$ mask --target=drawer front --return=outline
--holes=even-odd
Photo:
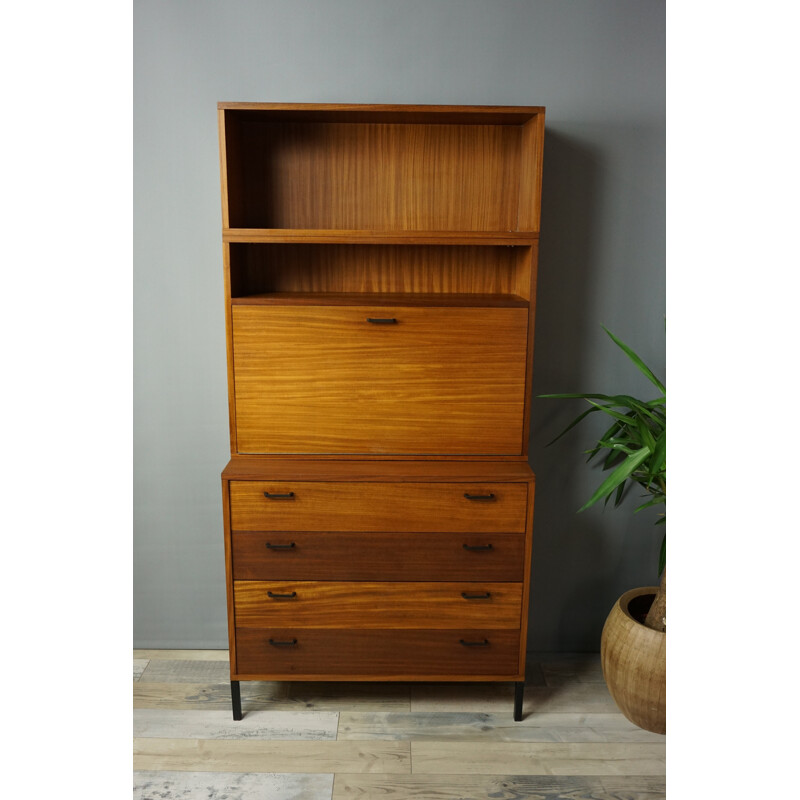
[[[515,675],[519,669],[519,631],[485,629],[421,630],[385,630],[279,628],[251,629],[237,629],[237,674],[274,676],[305,675],[319,678],[336,675],[351,677],[441,677],[457,675]]]
[[[527,507],[527,483],[475,484],[463,483],[280,482],[231,481],[230,487],[231,528],[235,531],[338,531],[430,532],[524,533]]]
[[[343,454],[348,453],[517,455],[522,454],[528,313],[524,308],[253,306],[232,307],[233,360],[237,449],[239,453]]]
[[[234,581],[234,615],[236,628],[259,627],[360,628],[470,628],[519,629],[521,616],[522,584],[486,582],[394,582]]]
[[[408,533],[310,532],[234,532],[232,536],[233,576],[239,580],[266,580],[451,581],[455,580],[522,581],[525,538],[517,534]]]

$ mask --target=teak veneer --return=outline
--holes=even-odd
[[[528,612],[534,479],[527,461],[545,109],[538,107],[500,107],[219,103],[219,118],[231,459],[222,476],[233,718],[242,718],[239,680],[489,680],[515,682],[514,716],[520,719]]]

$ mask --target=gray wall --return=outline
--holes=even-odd
[[[138,647],[225,647],[227,642],[219,474],[229,455],[216,108],[217,101],[263,101],[546,105],[547,113],[534,394],[562,391],[649,392],[648,386],[601,330],[604,324],[632,346],[663,376],[665,329],[665,4],[640,0],[223,0],[135,0],[134,13],[134,645]],[[549,448],[543,447],[581,407],[550,400],[533,401],[530,462],[538,476],[529,649],[534,650],[597,650],[603,620],[614,599],[627,588],[654,582],[660,534],[653,527],[655,513],[634,516],[622,508],[575,513],[599,480],[580,455],[591,439],[591,425]]]

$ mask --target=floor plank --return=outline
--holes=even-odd
[[[421,683],[410,686],[410,712],[433,712],[437,711],[452,712],[469,711],[507,713],[510,717],[513,713],[514,691],[514,683]]]
[[[426,773],[504,775],[663,775],[665,771],[664,744],[644,743],[526,743],[411,741],[410,745],[414,773]]]
[[[169,683],[199,683],[206,682],[211,683],[226,682],[230,683],[230,668],[227,661],[170,659],[156,659],[150,660],[140,679],[141,682]]]
[[[392,800],[503,800],[666,800],[665,782],[663,778],[577,776],[466,776],[454,774],[442,775],[388,775],[366,774],[353,775],[337,773],[334,779],[332,800],[369,800],[386,797]]]
[[[514,722],[510,713],[446,712],[419,712],[405,713],[341,711],[339,717],[338,739],[355,740],[432,740],[465,741],[471,740],[513,742],[663,742],[663,736],[642,730],[631,723],[621,713],[583,714],[531,713],[521,722]]]
[[[406,773],[411,771],[410,743],[398,742],[298,741],[215,740],[184,739],[136,738],[134,742],[134,768],[138,770],[172,770],[228,772],[328,773],[339,770],[351,773],[363,772]]]
[[[171,649],[135,649],[133,652],[133,658],[156,660],[156,659],[181,660],[222,661],[229,663],[229,652],[227,649],[221,650],[193,650]]]
[[[332,789],[333,775],[317,774],[226,773],[222,772],[135,771],[134,776],[133,800],[198,800],[202,798],[209,800],[330,800]]]
[[[394,711],[401,712],[410,710],[410,699],[411,685],[402,683],[360,682],[294,682],[289,685],[289,698],[298,706],[310,709],[340,712],[344,710],[383,711]]]
[[[565,654],[544,660],[539,663],[546,685],[553,686],[575,683],[605,683],[599,654],[595,655],[580,654],[576,655]]]
[[[243,721],[232,721],[228,651],[134,650],[134,800],[285,800],[378,800],[471,800],[665,800],[665,738],[639,729],[622,716],[606,689],[597,654],[538,654],[528,661],[522,722],[513,722],[513,683],[241,682]]]
[[[303,712],[272,710],[256,710],[249,713],[240,721],[234,721],[229,710],[177,710],[156,708],[152,709],[133,709],[133,731],[135,737],[146,738],[204,739],[306,740],[335,740],[337,735],[338,714],[333,712]]]
[[[511,716],[513,709],[513,684],[497,683],[480,684],[476,683],[454,684],[421,684],[411,687],[410,711],[459,711],[507,713]],[[605,684],[589,683],[572,683],[555,686],[526,686],[524,691],[523,714],[535,712],[582,713],[614,713],[619,711],[610,695]]]
[[[294,711],[305,710],[338,712],[344,709],[354,709],[366,711],[409,711],[409,696],[407,687],[394,689],[378,684],[342,684],[329,686],[310,684],[290,684],[286,682],[270,682],[242,681],[240,687],[244,716],[255,710],[266,709]],[[190,710],[203,708],[224,709],[231,710],[230,682],[213,684],[165,683],[153,683],[140,680],[134,684],[134,708],[165,708]]]
[[[133,708],[206,709],[224,709],[231,713],[231,699],[230,682],[217,684],[157,683],[139,681],[133,684]],[[247,682],[241,684],[242,706],[248,711],[260,709],[281,707],[282,702],[291,707],[296,707],[296,703],[287,700],[289,687],[287,683],[275,682]]]

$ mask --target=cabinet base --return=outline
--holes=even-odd
[[[239,681],[231,681],[231,688],[232,708],[234,721],[238,721],[242,720],[243,716],[241,705],[241,700],[240,685]]]
[[[240,681],[231,681],[231,694],[233,721],[239,721],[243,719],[243,715],[241,703]],[[524,691],[524,681],[522,682],[515,682],[514,704],[513,711],[513,719],[516,723],[522,720],[522,711]]]
[[[514,708],[513,717],[514,721],[518,722],[522,720],[522,710],[524,690],[524,682],[515,682]]]

